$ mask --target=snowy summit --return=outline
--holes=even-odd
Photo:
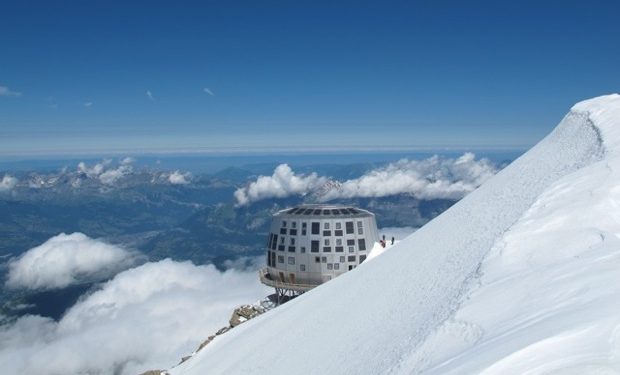
[[[594,98],[575,105],[551,134],[464,199],[381,256],[217,338],[188,361],[171,370],[173,375],[274,373],[279,374],[387,374],[434,373],[467,374],[617,373],[620,369],[620,175],[620,94]]]

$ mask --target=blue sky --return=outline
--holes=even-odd
[[[618,2],[589,1],[401,2],[268,1],[175,3],[171,2],[25,2],[3,3],[0,30],[0,155],[187,151],[400,148],[528,148],[551,130],[575,101],[620,90],[620,34],[617,26]]]

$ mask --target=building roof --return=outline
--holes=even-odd
[[[375,216],[371,212],[351,206],[331,204],[306,204],[279,211],[273,216],[281,216],[305,218],[317,217],[318,216],[323,219],[334,218],[341,218],[364,217]]]

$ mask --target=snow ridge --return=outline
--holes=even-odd
[[[620,96],[612,95],[595,99],[576,105],[550,134],[529,151],[454,206],[381,256],[338,278],[246,324],[214,342],[195,357],[173,370],[171,374],[234,373],[239,374],[269,372],[279,373],[340,374],[411,373],[421,364],[412,361],[412,353],[455,312],[463,295],[471,289],[471,282],[485,257],[498,241],[550,185],[561,178],[605,157],[607,150],[620,150],[620,133],[615,132],[620,115]],[[476,329],[472,327],[472,336],[476,336]]]

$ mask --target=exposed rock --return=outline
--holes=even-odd
[[[149,370],[139,375],[168,375],[169,373],[165,370]]]
[[[267,310],[259,305],[244,305],[235,309],[229,321],[231,327],[235,327],[240,324],[257,316],[265,312]]]

